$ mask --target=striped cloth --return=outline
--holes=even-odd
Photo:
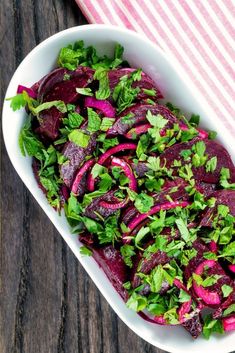
[[[75,0],[90,23],[113,24],[132,29],[145,35],[160,46],[168,55],[173,56],[187,77],[199,90],[207,103],[214,112],[214,116],[222,121],[225,127],[235,136],[235,46],[235,2],[230,0],[117,0]]]

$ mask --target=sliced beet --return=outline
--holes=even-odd
[[[124,262],[119,250],[115,249],[111,244],[102,248],[92,248],[94,258],[98,264],[102,269],[114,287],[120,295],[125,301],[128,299],[128,293],[124,287],[123,288],[123,284],[128,280],[128,271],[127,267]]]
[[[196,182],[195,188],[196,186],[197,191],[204,195],[204,197],[208,197],[214,192],[216,188],[216,184],[202,182],[198,180]]]
[[[211,197],[215,197],[216,201],[214,207],[208,208],[210,207],[207,208],[203,214],[201,219],[200,226],[208,227],[212,227],[213,220],[217,212],[217,209],[218,205],[225,205],[229,207],[231,215],[235,217],[235,190],[228,190],[222,189],[224,190],[220,190],[216,191],[209,196]]]
[[[150,90],[155,89],[156,93],[156,96],[150,98],[156,99],[163,98],[163,97],[158,88],[157,88],[155,83],[146,73],[142,72],[141,75],[141,79],[142,80],[133,82],[132,86],[133,88],[138,87],[140,88],[140,92],[138,94],[137,99],[145,99],[151,97],[145,93],[143,89],[147,89]],[[112,94],[115,87],[119,82],[121,78],[122,77],[126,75],[130,76],[136,69],[130,68],[120,68],[122,69],[118,69],[110,70],[108,74],[109,82],[110,89]]]
[[[182,325],[191,335],[195,340],[200,334],[201,334],[203,325],[200,313],[196,313],[192,318],[182,323]]]
[[[62,100],[65,104],[73,103],[78,99],[79,95],[76,91],[76,88],[84,88],[92,81],[93,77],[93,70],[89,68],[85,67],[79,67],[74,71],[69,71],[63,68],[57,69],[52,72],[44,78],[39,88],[38,95],[39,100],[43,102],[47,102],[57,100]],[[64,114],[54,107],[43,111],[39,115],[39,120],[40,126],[36,130],[37,133],[51,140],[55,140],[58,137],[59,133],[60,122],[64,115]],[[70,79],[64,79],[64,75],[69,75]]]
[[[136,208],[134,206],[130,206],[124,210],[122,216],[122,221],[124,224],[128,224],[134,216],[136,216],[138,212]]]
[[[204,141],[206,148],[205,154],[207,154],[209,161],[213,156],[217,157],[217,165],[215,171],[211,172],[206,172],[205,166],[197,167],[192,168],[194,175],[195,179],[208,183],[215,184],[219,182],[221,167],[228,168],[233,174],[234,168],[233,163],[229,154],[225,148],[217,142],[210,140],[205,139]],[[201,141],[197,138],[196,138],[188,142],[178,143],[166,149],[160,156],[161,161],[162,165],[164,165],[168,168],[173,167],[174,160],[180,160],[183,165],[187,163],[180,154],[184,150],[192,149],[192,147],[196,142]]]
[[[63,180],[66,185],[70,188],[74,179],[75,174],[77,170],[81,165],[87,155],[92,155],[92,154],[96,147],[96,136],[95,134],[91,134],[88,146],[85,148],[79,146],[72,142],[67,142],[64,147],[62,152],[64,156],[68,158],[68,160],[61,165],[60,168],[60,173]]]
[[[56,100],[63,100],[66,104],[72,103],[77,99],[79,95],[76,91],[76,88],[84,88],[92,82],[94,70],[90,68],[81,66],[74,71],[70,71],[64,68],[55,69],[55,70],[45,77],[40,86],[38,92],[38,99],[44,102]],[[66,78],[65,74],[69,77]]]
[[[41,101],[45,101],[44,98],[45,95],[52,89],[54,85],[64,80],[64,75],[68,73],[68,70],[64,68],[56,68],[47,75],[42,79],[38,88],[38,100]]]
[[[139,178],[144,177],[146,172],[148,172],[149,169],[148,168],[145,162],[138,162],[137,164],[133,162],[130,163],[131,167]]]
[[[64,115],[64,113],[60,112],[57,108],[53,107],[52,108],[45,110],[40,113],[40,126],[34,130],[39,135],[44,139],[48,139],[53,141],[57,139],[59,135],[59,132],[60,122]]]
[[[138,272],[144,273],[145,274],[149,274],[157,265],[161,264],[163,265],[169,262],[171,260],[170,259],[166,254],[166,253],[159,250],[155,253],[151,254],[150,258],[142,258],[139,263],[137,267],[138,269],[138,271],[134,274],[132,282],[132,287],[135,288],[139,286],[141,281],[139,275],[138,277]]]
[[[166,127],[170,127],[174,125],[173,124],[178,122],[178,120],[167,107],[158,104],[154,105],[146,105],[138,103],[126,109],[121,113],[116,121],[113,125],[108,131],[107,133],[109,136],[124,135],[133,127],[140,123],[147,122],[146,115],[149,110],[154,116],[155,115],[159,114],[169,121]],[[134,115],[128,119],[128,122],[123,120],[124,117],[129,114]]]
[[[117,209],[102,207],[102,205],[101,201],[105,201],[111,203],[118,203],[120,200],[114,196],[114,194],[116,190],[111,190],[104,195],[93,199],[91,203],[86,207],[84,214],[86,216],[93,219],[99,220],[99,218],[97,215],[97,213],[104,218],[106,218],[113,214],[117,211]]]

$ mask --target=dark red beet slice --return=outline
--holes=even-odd
[[[225,190],[220,190],[216,191],[209,196],[214,198],[215,196],[216,200],[215,206],[211,208],[207,208],[203,214],[201,219],[200,226],[211,227],[212,225],[213,219],[217,212],[217,209],[218,205],[225,205],[229,207],[231,215],[235,216],[235,190],[227,190],[223,189]]]
[[[152,99],[156,99],[163,98],[163,97],[159,90],[156,86],[155,82],[146,74],[142,72],[140,81],[135,81],[132,85],[133,89],[134,88],[138,86],[140,89],[140,91],[137,97],[137,99],[141,99],[150,98],[145,92],[144,93],[144,89],[149,89],[147,90],[155,89],[156,91],[156,96],[152,97],[151,96]],[[113,92],[113,91],[115,87],[119,82],[121,77],[125,76],[126,75],[131,76],[129,75],[133,72],[137,70],[136,69],[130,68],[123,68],[119,69],[116,69],[109,71],[108,75],[109,79],[109,83],[111,92]]]
[[[76,91],[76,88],[83,88],[92,82],[94,70],[90,68],[81,66],[74,71],[70,71],[64,68],[59,68],[54,70],[44,78],[40,85],[38,92],[38,99],[43,102],[55,100],[62,100],[66,103],[71,103],[75,101],[79,95]],[[68,79],[64,79],[66,74],[68,75]]]
[[[198,191],[199,192],[203,194],[205,196],[203,197],[208,197],[214,192],[216,188],[216,184],[207,183],[203,182],[197,180],[195,186]]]
[[[145,174],[148,170],[148,168],[145,162],[138,162],[137,164],[133,162],[130,163],[132,169],[133,169],[137,176],[140,177],[140,178],[145,176]]]
[[[124,210],[122,216],[122,222],[126,224],[130,222],[133,217],[137,215],[138,211],[137,210],[134,206],[130,206]]]
[[[44,138],[54,141],[58,138],[59,132],[60,122],[64,115],[64,113],[60,112],[57,108],[53,107],[51,108],[41,112],[40,115],[40,126],[34,131],[39,135],[40,135]]]
[[[93,255],[94,258],[98,264],[102,269],[116,290],[125,301],[128,299],[128,295],[127,291],[123,288],[123,284],[128,280],[128,271],[127,267],[124,262],[122,257],[120,251],[116,249],[111,245],[100,248],[96,248],[92,247]]]
[[[104,218],[106,218],[113,214],[117,211],[117,209],[102,207],[102,205],[101,201],[103,201],[111,203],[118,203],[120,200],[114,196],[114,194],[116,190],[111,190],[104,195],[93,199],[93,200],[86,208],[84,213],[87,217],[99,220],[99,218],[97,215],[97,213],[103,217]]]
[[[193,168],[194,175],[195,179],[208,183],[215,184],[219,182],[220,172],[222,167],[230,169],[233,175],[234,168],[233,163],[229,154],[225,148],[217,142],[210,140],[204,140],[206,147],[206,152],[205,152],[208,156],[208,160],[215,156],[217,157],[217,164],[216,168],[214,172],[207,172],[204,166],[196,168]],[[166,149],[160,156],[161,161],[163,165],[165,164],[168,168],[172,167],[174,160],[180,160],[183,165],[187,163],[180,154],[182,150],[191,149],[194,144],[200,140],[196,138],[190,141],[182,143],[178,143]]]
[[[77,170],[81,165],[85,158],[87,156],[92,154],[96,147],[96,136],[97,135],[94,134],[90,135],[90,140],[88,145],[85,149],[77,145],[72,142],[67,142],[64,147],[62,152],[64,156],[68,158],[68,161],[67,161],[60,166],[60,170],[61,176],[65,184],[70,188],[74,179],[75,174]]]
[[[124,135],[134,126],[143,122],[147,122],[146,115],[149,109],[153,115],[161,114],[164,118],[168,120],[168,124],[165,126],[168,127],[173,126],[174,123],[178,123],[178,120],[167,107],[160,105],[145,105],[137,103],[123,111],[119,116],[119,117],[110,129],[108,130],[107,135],[110,136],[120,135]],[[129,118],[129,122],[123,121],[123,117],[129,114],[133,114],[133,117]]]
[[[138,272],[144,273],[145,274],[149,274],[157,265],[161,264],[163,265],[169,262],[171,260],[170,259],[166,254],[166,253],[161,251],[157,251],[157,252],[152,254],[149,259],[145,258],[142,258],[137,266],[138,270],[134,275],[133,277],[132,284],[133,288],[135,288],[139,286],[141,281],[140,282],[140,277],[138,276]]]
[[[191,335],[195,340],[201,333],[202,331],[202,321],[200,313],[196,313],[192,318],[182,323],[182,325]]]
[[[45,95],[52,89],[54,85],[64,80],[64,75],[68,73],[68,70],[64,68],[56,68],[56,69],[52,71],[41,80],[38,90],[38,100],[41,101],[45,101],[44,98]]]
[[[41,84],[39,88],[38,95],[39,99],[46,102],[57,100],[62,100],[66,104],[75,102],[80,95],[76,92],[76,88],[84,88],[92,81],[93,77],[93,70],[89,68],[85,67],[79,67],[74,71],[69,71],[65,69],[57,69],[45,77]],[[43,111],[39,114],[40,120],[40,127],[35,130],[39,135],[43,135],[51,140],[54,140],[58,137],[59,131],[60,122],[64,114],[54,107]],[[64,74],[70,75],[70,79],[64,81]]]

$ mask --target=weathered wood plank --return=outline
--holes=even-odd
[[[1,152],[0,191],[1,195],[0,292],[0,353],[99,353],[140,352],[157,353],[164,352],[152,347],[139,338],[120,321],[91,281],[70,250],[26,189],[16,174],[7,156],[3,142],[1,139]],[[3,102],[5,91],[11,76],[19,63],[35,45],[56,32],[72,26],[86,23],[85,19],[73,0],[1,0],[0,5],[0,61],[1,103]]]

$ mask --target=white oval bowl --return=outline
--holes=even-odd
[[[86,25],[68,29],[58,33],[45,40],[31,51],[18,67],[10,82],[5,97],[15,96],[18,84],[30,86],[55,67],[57,58],[60,48],[83,38],[86,45],[94,45],[100,54],[111,54],[117,41],[125,48],[124,56],[133,67],[140,67],[154,79],[164,95],[166,101],[170,101],[180,107],[186,115],[194,112],[201,115],[201,126],[219,132],[218,138],[226,147],[234,159],[233,137],[227,132],[219,121],[214,121],[212,112],[205,102],[203,98],[193,85],[184,78],[184,73],[177,66],[173,59],[169,60],[168,56],[146,38],[131,31],[113,26],[101,25]],[[49,205],[44,195],[38,186],[32,172],[31,159],[21,155],[18,144],[18,135],[26,115],[24,109],[15,112],[11,110],[9,101],[4,101],[2,122],[4,138],[8,154],[15,169],[24,183],[57,229],[103,295],[117,314],[135,333],[148,342],[166,351],[180,353],[184,352],[197,353],[202,352],[227,353],[233,350],[235,346],[235,333],[230,333],[220,336],[215,335],[208,341],[200,337],[196,340],[192,339],[188,333],[181,327],[168,327],[156,325],[145,321],[134,312],[128,309],[103,272],[92,257],[81,257],[79,250],[81,244],[78,240],[76,235],[72,235],[64,215],[59,216]]]

